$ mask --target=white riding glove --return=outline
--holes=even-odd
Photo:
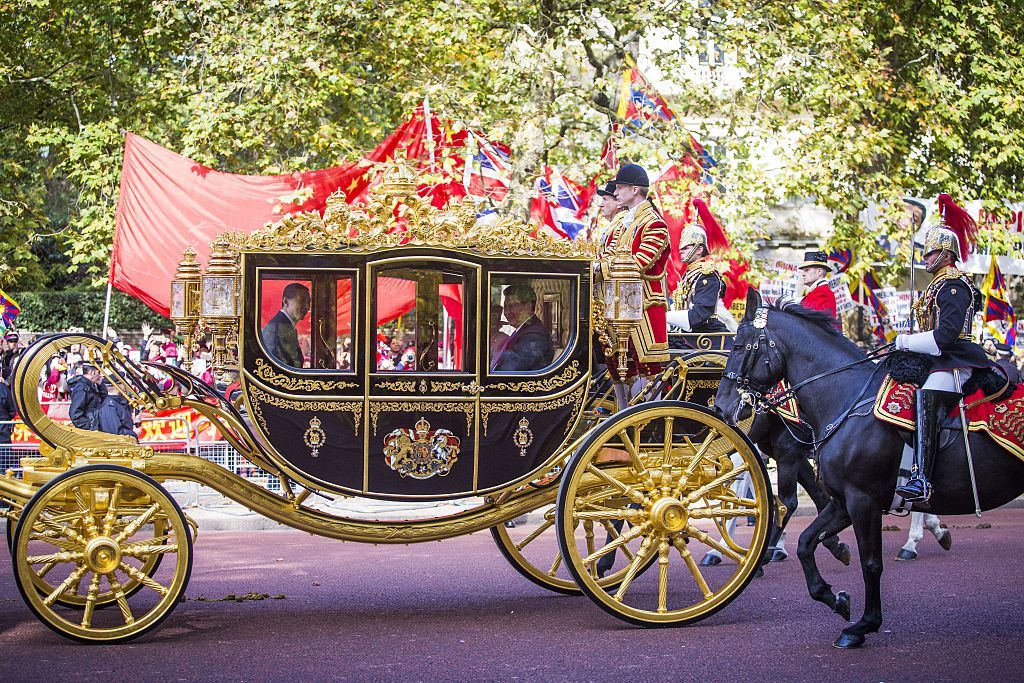
[[[666,321],[669,325],[677,328],[681,328],[684,332],[690,332],[691,328],[689,318],[689,312],[687,308],[682,310],[674,310],[666,312]]]
[[[941,355],[941,351],[935,342],[934,335],[932,331],[910,334],[898,334],[895,340],[895,346],[896,350],[903,350],[937,356]]]

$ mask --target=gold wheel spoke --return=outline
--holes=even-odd
[[[101,575],[94,572],[88,591],[85,607],[81,624],[82,628],[90,628],[92,617],[99,594],[99,588]]]
[[[44,604],[51,607],[61,595],[62,595],[73,585],[77,586],[78,581],[88,572],[87,566],[81,565],[74,570],[62,583],[44,598]]]
[[[584,532],[588,555],[593,553],[595,546],[595,542],[594,525],[592,520],[588,519],[583,521]],[[588,562],[588,570],[592,576],[596,578],[596,563],[592,562]]]
[[[28,541],[37,541],[44,542],[57,547],[65,551],[69,551],[81,547],[81,544],[56,536],[51,532],[44,532],[40,533],[31,533]]]
[[[684,540],[678,537],[673,537],[672,542],[674,546],[678,551],[695,580],[705,599],[711,598],[713,594],[702,574],[697,563],[690,552]]]
[[[725,519],[751,516],[756,517],[760,517],[760,511],[756,508],[730,508],[714,507],[712,508],[699,508],[695,509],[690,512],[690,517],[696,519],[706,519],[721,518]]]
[[[631,522],[638,521],[642,515],[641,511],[637,510],[627,509],[611,510],[613,509],[599,509],[597,510],[582,510],[573,513],[574,519],[581,520],[591,520],[600,521],[617,519],[626,520]]]
[[[654,542],[652,537],[649,536],[644,538],[637,554],[627,568],[621,584],[614,596],[615,601],[621,602],[632,581],[638,573],[640,569],[652,553],[653,546]]]
[[[624,429],[619,435],[625,449],[629,455],[631,463],[637,474],[638,478],[642,479],[648,476],[648,472],[642,461],[635,443],[630,438]]]
[[[122,547],[121,555],[125,557],[133,557],[141,559],[145,559],[149,556],[157,554],[166,554],[175,553],[179,550],[177,544],[151,544],[142,542],[135,544],[129,544]]]
[[[557,571],[560,566],[563,559],[561,552],[558,552],[556,555],[548,572],[548,576],[554,577]]]
[[[592,551],[587,557],[583,558],[584,564],[588,564],[611,552],[632,540],[644,534],[648,529],[648,525],[644,524],[633,528],[623,534],[619,535],[613,540],[601,548]],[[624,548],[628,552],[628,548]]]
[[[742,463],[708,483],[695,490],[686,496],[685,501],[688,505],[702,497],[715,488],[724,484],[749,470],[749,465],[745,462]]]
[[[27,556],[25,560],[28,565],[44,564],[50,565],[72,562],[78,563],[84,559],[84,552],[66,552],[61,552],[44,555]]]
[[[169,588],[159,583],[138,569],[122,561],[119,565],[120,569],[134,579],[155,591],[161,595],[166,595],[169,590]]]
[[[667,470],[671,463],[671,458],[673,447],[673,434],[674,418],[671,416],[667,416],[664,422],[664,435],[662,461],[663,468]]]
[[[117,507],[120,503],[120,496],[123,482],[117,481],[110,495],[107,512],[103,519],[102,528],[102,536],[110,536],[115,524],[117,515]]]
[[[154,504],[149,507],[140,515],[131,522],[114,538],[114,542],[120,544],[127,538],[133,535],[153,517],[160,509],[160,504]]]
[[[40,521],[44,528],[49,530],[59,536],[64,536],[77,545],[82,546],[87,544],[88,540],[69,526],[63,523],[41,518]]]
[[[40,579],[45,577],[56,565],[55,561],[54,563],[47,563],[36,572],[36,574]]]
[[[602,524],[613,541],[620,538],[620,533],[617,531],[612,523],[608,521],[601,521]],[[621,547],[628,560],[632,561],[634,555],[628,545],[622,545]]]
[[[591,464],[587,464],[587,471],[593,474],[610,485],[616,488],[636,503],[645,504],[645,497],[633,488],[626,484],[615,479],[599,468]]]
[[[123,617],[126,625],[132,625],[135,620],[123,590],[122,586],[113,573],[108,575],[108,579],[112,593],[115,597]]]
[[[658,579],[658,606],[657,611],[660,613],[667,613],[667,607],[668,580],[669,558],[669,543],[667,538],[663,536],[659,542],[658,555],[659,574]]]
[[[82,510],[82,521],[86,532],[90,537],[94,537],[98,535],[98,530],[96,525],[96,521],[92,513],[92,509],[90,505],[86,500],[80,486],[73,486],[71,490],[74,498]]]
[[[702,543],[711,547],[738,563],[742,562],[743,556],[736,552],[731,548],[718,542],[706,533],[687,523],[685,531],[690,537],[695,538]]]
[[[519,543],[515,544],[516,551],[522,551],[524,547],[540,536],[545,531],[555,524],[553,520],[546,520],[538,526],[538,527]]]

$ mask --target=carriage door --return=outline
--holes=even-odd
[[[468,495],[476,489],[478,392],[477,313],[479,269],[475,264],[451,259],[418,257],[405,259],[388,259],[368,264],[371,287],[368,330],[369,422],[366,437],[366,492],[401,498]]]

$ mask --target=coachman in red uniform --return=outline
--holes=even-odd
[[[807,288],[806,292],[800,303],[803,307],[828,313],[833,319],[837,329],[841,329],[841,324],[838,317],[837,306],[835,295],[829,286],[826,279],[830,273],[830,269],[825,252],[820,250],[805,252],[804,261],[800,267],[804,284]]]

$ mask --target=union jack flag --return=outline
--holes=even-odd
[[[468,144],[464,178],[464,185],[467,195],[501,202],[508,193],[511,171],[510,159],[511,151],[508,146],[498,142],[490,142],[474,132],[471,137],[475,143],[475,153]]]
[[[576,238],[584,227],[584,217],[592,196],[592,188],[580,185],[566,178],[554,168],[545,167],[543,176],[535,180],[535,196],[531,204],[531,213],[534,220],[542,226],[548,228],[557,236],[571,240]]]

